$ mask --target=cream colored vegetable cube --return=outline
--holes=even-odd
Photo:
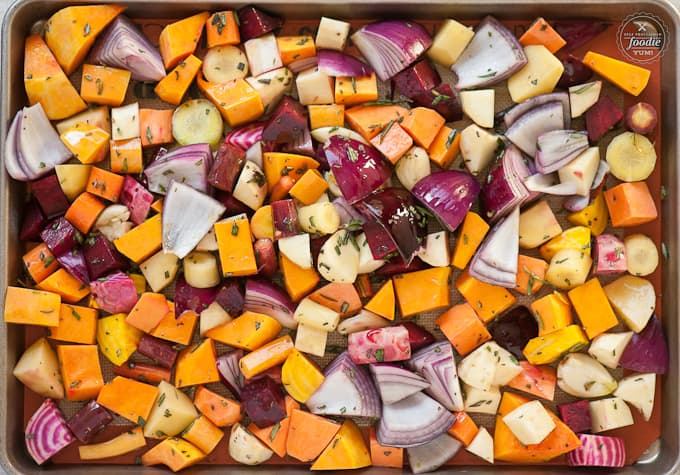
[[[135,138],[140,136],[139,107],[138,103],[133,103],[127,105],[111,109],[112,137],[113,140],[121,140]]]
[[[146,280],[150,288],[155,292],[159,292],[169,285],[174,279],[179,268],[179,259],[175,254],[169,253],[165,253],[161,250],[149,258],[140,265],[140,269]]]
[[[598,80],[583,84],[580,84],[569,87],[569,92],[570,112],[571,118],[576,118],[582,115],[598,101],[602,86],[602,82]]]
[[[306,70],[299,73],[296,79],[297,89],[300,103],[304,105],[310,105],[314,104],[319,105],[330,104],[334,104],[334,83],[333,79],[315,67]]]
[[[519,441],[524,445],[537,444],[543,441],[556,427],[555,423],[543,405],[540,401],[534,400],[518,407],[503,417],[503,421]]]
[[[621,357],[625,348],[631,339],[634,333],[632,332],[612,333],[604,333],[597,336],[593,339],[587,352],[594,358],[602,364],[613,369],[617,368]]]
[[[340,314],[308,298],[304,298],[298,305],[294,314],[294,319],[302,324],[313,327],[326,332],[332,331],[336,328],[340,318]]]
[[[335,206],[329,202],[326,194],[324,193],[321,198],[326,197],[325,201],[318,202],[298,208],[298,219],[302,230],[308,233],[329,234],[336,232],[340,225],[340,216]]]
[[[543,45],[531,45],[523,47],[528,60],[526,65],[508,79],[508,87],[511,97],[514,102],[518,103],[535,96],[552,92],[557,84],[563,72],[564,67],[561,61],[556,57]]]
[[[329,49],[341,51],[345,48],[350,30],[350,24],[346,22],[326,17],[321,17],[315,43],[317,49]]]
[[[54,166],[61,189],[70,201],[74,200],[87,188],[87,184],[92,166],[83,164],[63,164]]]
[[[313,261],[310,244],[310,235],[307,233],[301,233],[296,235],[278,239],[279,252],[286,256],[291,261],[302,269],[311,269],[313,266]]]
[[[199,415],[193,403],[185,393],[177,389],[172,385],[165,381],[161,381],[158,386],[159,390],[159,395],[144,426],[144,437],[160,439],[177,435],[191,423]]]
[[[494,464],[494,442],[492,437],[486,429],[485,427],[480,427],[477,433],[466,449],[468,451],[488,462]]]
[[[210,252],[198,251],[193,251],[186,256],[183,260],[183,267],[185,279],[190,286],[197,288],[210,288],[219,284],[221,280],[221,276],[219,270],[216,255]]]
[[[199,333],[202,338],[208,331],[231,321],[232,318],[217,301],[213,301],[208,307],[201,311],[199,323]]]
[[[296,333],[295,348],[299,351],[321,357],[324,357],[328,332],[316,328],[299,322]]]
[[[529,208],[522,211],[520,215],[519,228],[519,247],[525,249],[531,249],[539,246],[556,236],[562,233],[562,229],[550,206],[547,201],[542,200]]]
[[[592,433],[598,433],[630,425],[632,425],[634,422],[630,409],[624,400],[618,397],[612,397],[589,402],[590,412],[592,423]]]
[[[478,413],[494,415],[496,414],[501,398],[501,393],[498,387],[492,386],[487,390],[484,390],[464,384],[463,387],[463,391],[465,395],[464,404],[464,410],[469,413]]]
[[[288,68],[285,67],[264,73],[256,77],[249,77],[245,79],[258,94],[259,94],[264,106],[265,112],[270,111],[275,107],[285,94],[291,91],[293,80],[293,75]]]
[[[466,167],[472,175],[477,175],[489,165],[495,156],[495,152],[498,146],[498,140],[499,136],[484,129],[475,124],[471,124],[461,132],[460,150]]]
[[[494,124],[495,100],[495,93],[494,89],[482,89],[478,90],[461,91],[460,94],[461,103],[463,112],[478,125],[485,128],[492,128]]]
[[[456,61],[469,43],[474,35],[474,31],[470,28],[452,19],[446,19],[434,37],[432,44],[427,53],[430,59],[448,68]]]

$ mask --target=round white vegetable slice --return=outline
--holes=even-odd
[[[178,107],[173,114],[172,123],[172,134],[176,141],[181,145],[185,145],[201,143],[209,143],[213,149],[217,146],[222,137],[224,129],[223,120],[216,106],[209,101],[204,99],[194,99],[185,102]]]
[[[652,274],[658,266],[659,260],[659,254],[656,246],[653,240],[644,234],[635,234],[625,237],[624,241],[625,253],[627,260],[627,269],[629,273],[638,276],[646,276]]]
[[[650,176],[654,169],[656,163],[657,157],[653,144],[645,136],[627,131],[613,138],[607,148],[606,155],[606,160],[610,167],[610,172],[617,178],[626,182],[632,182],[645,180]]]
[[[248,73],[248,61],[245,54],[236,46],[219,46],[208,49],[203,60],[202,69],[203,74],[208,81],[218,83],[226,83],[232,80],[246,77]]]
[[[248,465],[257,465],[265,462],[273,456],[273,452],[251,433],[244,428],[239,422],[232,427],[229,439],[229,448],[228,446],[229,455],[236,461]]]
[[[214,254],[207,252],[194,251],[187,255],[183,261],[184,276],[188,284],[196,288],[210,288],[215,286],[220,283],[221,278],[216,258]]]

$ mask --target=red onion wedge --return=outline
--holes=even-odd
[[[67,149],[49,120],[41,104],[37,103],[19,111],[13,120],[9,130],[5,147],[5,167],[9,175],[13,178],[20,181],[27,181],[34,180],[50,172],[58,165],[67,161],[72,155],[68,148]],[[73,132],[81,134],[83,132]]]
[[[139,81],[160,81],[166,74],[162,58],[159,52],[148,40],[139,28],[129,19],[120,14],[107,28],[98,40],[91,52],[90,60],[91,64],[102,64],[127,70],[131,72],[131,79]]]
[[[532,158],[536,155],[538,137],[547,132],[554,130],[564,129],[564,109],[561,102],[555,101],[531,109],[520,117],[509,126],[504,135],[515,145]]]
[[[538,196],[538,193],[530,192],[524,184],[524,180],[532,174],[533,162],[525,157],[516,147],[510,144],[505,147],[502,157],[489,172],[481,190],[481,199],[486,218],[493,223],[506,215],[517,206],[521,206]]]
[[[366,77],[372,75],[373,69],[356,58],[347,54],[333,50],[322,49],[317,52],[318,70],[329,76],[340,77]]]
[[[363,26],[352,35],[351,39],[363,56],[373,68],[380,79],[386,81],[407,67],[419,58],[432,45],[432,40],[425,28],[415,22],[395,20],[386,20]]]
[[[588,136],[586,131],[564,130],[553,130],[540,135],[537,140],[537,149],[535,157],[535,163],[537,171],[542,174],[552,173],[567,164],[585,150],[588,146]]]
[[[486,238],[475,255],[469,269],[470,275],[477,279],[490,284],[510,288],[516,288],[516,281],[519,240],[519,205],[506,217],[495,225]]]
[[[262,136],[265,125],[265,122],[255,122],[242,126],[238,127],[230,131],[226,136],[224,140],[227,143],[239,148],[244,151],[246,151],[256,143],[262,140]]]
[[[384,446],[399,447],[414,447],[430,442],[445,432],[453,425],[455,418],[452,413],[448,411],[438,402],[421,392],[418,392],[393,404],[383,406],[382,415],[377,429],[376,436],[379,443]]]
[[[269,280],[255,278],[251,278],[246,281],[244,310],[265,314],[274,318],[283,326],[290,329],[295,329],[298,323],[293,317],[296,307],[289,297],[287,293],[277,285]]]
[[[380,397],[366,368],[355,364],[346,351],[336,357],[324,370],[325,380],[305,403],[312,413],[324,415],[332,415],[350,417],[357,416],[380,418]]]
[[[570,105],[568,92],[559,92],[544,94],[532,97],[512,107],[503,114],[503,121],[508,128],[523,115],[530,110],[552,102],[558,101],[562,104],[563,110],[564,128],[570,128]]]
[[[464,409],[464,403],[451,344],[447,342],[436,342],[420,350],[407,362],[407,366],[423,376],[431,384],[426,392],[445,407],[450,410],[460,411]]]
[[[29,420],[25,430],[25,438],[27,450],[38,465],[42,464],[54,455],[73,442],[75,439],[68,427],[61,411],[55,402],[51,399],[46,399]]]
[[[642,332],[634,334],[624,351],[619,362],[620,366],[626,369],[642,373],[647,373],[666,374],[669,366],[669,353],[661,322],[657,316],[654,314]]]
[[[225,385],[236,399],[241,399],[241,391],[244,383],[243,376],[240,370],[239,361],[243,356],[243,350],[238,349],[226,353],[217,358],[216,364],[220,377],[221,382]]]
[[[391,174],[391,168],[383,159],[377,150],[370,146],[353,139],[345,138],[339,135],[332,135],[328,139],[323,148],[325,155],[342,194],[350,205],[370,195],[387,181]]]
[[[226,209],[222,204],[209,196],[189,186],[173,181],[164,202],[162,217],[162,243],[164,252],[173,253],[181,259],[191,252],[198,243],[208,232]]]
[[[573,195],[578,191],[576,182],[560,183],[557,175],[553,173],[544,175],[540,174],[535,174],[527,178],[524,183],[528,190],[535,192],[561,196],[566,196]]]
[[[300,72],[317,66],[318,62],[318,56],[313,56],[311,57],[303,58],[292,62],[288,66],[292,73],[296,74]]]
[[[586,434],[577,434],[580,440],[582,445],[567,454],[567,462],[569,466],[600,467],[622,467],[625,465],[626,453],[624,440],[618,437],[605,436]]]
[[[392,404],[423,390],[429,387],[430,383],[425,379],[412,372],[395,365],[387,364],[374,364],[369,366],[376,385],[379,391],[383,404]]]
[[[480,186],[476,179],[468,173],[454,170],[445,170],[435,172],[423,178],[417,182],[411,191],[416,198],[437,218],[444,228],[451,232],[455,231],[462,221],[480,192]]]
[[[463,446],[461,442],[447,434],[443,434],[426,444],[415,447],[407,448],[409,464],[413,473],[417,474],[431,472],[435,471],[448,461],[454,457]]]
[[[488,86],[499,83],[526,65],[528,61],[523,49],[512,32],[493,17],[487,15],[478,26],[472,39],[456,62],[451,66],[451,70],[457,75],[456,89],[461,90]]]
[[[213,158],[209,144],[203,143],[179,147],[166,154],[150,163],[144,171],[150,191],[160,194],[167,194],[171,181],[180,182],[204,193],[209,192],[208,175],[213,163]]]

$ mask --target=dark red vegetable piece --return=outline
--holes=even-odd
[[[177,319],[183,313],[188,310],[192,311],[199,314],[211,304],[215,300],[217,293],[217,287],[207,288],[197,288],[193,287],[187,283],[183,275],[177,276],[175,287],[175,314]]]
[[[139,298],[133,280],[127,275],[119,270],[104,277],[99,278],[90,282],[90,287],[92,295],[99,307],[106,312],[111,313],[129,313],[135,305]]]
[[[48,224],[40,234],[41,239],[43,240],[53,254],[60,255],[70,251],[84,241],[82,235],[69,221],[67,221],[64,217],[60,217]]]
[[[403,273],[411,272],[428,268],[429,266],[417,257],[414,257],[410,263],[406,264],[401,257],[397,255],[397,256],[388,261],[374,272],[379,275],[384,276],[390,276]]]
[[[246,413],[252,422],[258,427],[262,428],[270,426],[279,422],[286,417],[284,398],[284,394],[280,385],[275,382],[270,376],[265,376],[260,378],[250,381],[243,386],[241,394],[241,399]]]
[[[264,11],[254,6],[251,5],[240,8],[237,13],[241,41],[246,41],[250,39],[258,37],[270,32],[283,25],[283,20],[279,17]]]
[[[227,216],[233,216],[241,214],[245,214],[250,217],[254,212],[253,210],[234,198],[232,194],[218,189],[214,197],[221,203],[226,207],[224,215]]]
[[[48,222],[35,200],[30,200],[26,206],[24,211],[22,224],[19,235],[19,238],[24,241],[35,241],[40,239],[40,233]]]
[[[634,334],[624,351],[619,362],[620,366],[625,369],[641,373],[646,373],[667,374],[669,365],[669,353],[667,341],[665,337],[661,322],[655,313],[650,319],[645,328],[639,333]]]
[[[66,423],[69,428],[77,439],[81,442],[86,444],[90,442],[96,434],[106,427],[113,419],[112,415],[103,407],[98,404],[95,400],[91,400],[68,420]]]
[[[423,327],[411,321],[403,321],[399,323],[408,330],[409,337],[409,341],[412,353],[435,342],[435,336]]]
[[[161,366],[169,369],[173,367],[178,354],[171,344],[167,342],[146,334],[142,336],[136,351],[152,360]]]
[[[589,109],[585,112],[585,120],[589,141],[595,143],[610,130],[623,119],[624,115],[622,110],[618,106],[608,95],[601,95],[596,103]]]
[[[223,354],[217,358],[216,366],[220,377],[220,380],[227,388],[236,399],[241,400],[241,393],[243,385],[243,375],[240,370],[239,366],[239,362],[244,353],[242,349],[236,349]]]
[[[305,108],[297,101],[289,96],[284,96],[277,106],[264,128],[263,133],[263,140],[278,143],[290,143],[300,136],[307,127],[307,113]]]
[[[258,379],[264,377],[268,377],[272,379],[276,384],[281,384],[282,380],[281,377],[282,365],[277,365],[257,375],[250,379],[245,379],[246,384],[250,382]]]
[[[445,118],[447,122],[454,122],[463,119],[462,106],[456,94],[448,83],[444,83],[434,88],[427,92],[414,97],[414,100],[417,105],[434,109]]]
[[[85,256],[81,249],[77,248],[73,248],[72,250],[56,256],[58,263],[70,274],[82,283],[88,285],[93,277],[89,274],[88,267]]]
[[[517,306],[501,316],[497,318],[488,325],[488,329],[495,341],[502,347],[509,351],[516,357],[522,359],[524,358],[522,351],[528,341],[538,335],[538,325],[530,310],[524,306]]]
[[[611,24],[595,20],[575,20],[571,21],[566,20],[553,23],[553,27],[557,32],[566,42],[561,51],[564,52],[569,52],[583,45],[597,36],[608,28]]]
[[[385,259],[389,256],[398,253],[397,245],[389,232],[374,219],[368,219],[363,226],[363,230],[366,236],[366,240],[373,258],[378,260]]]
[[[153,195],[141,184],[129,175],[126,175],[120,197],[121,204],[127,206],[130,212],[130,219],[134,224],[139,225],[146,219],[154,199]]]
[[[319,163],[319,170],[322,171],[329,170],[330,168],[329,164],[324,151],[323,143],[317,143],[314,157]]]
[[[228,192],[232,192],[242,168],[246,160],[245,152],[239,148],[224,141],[219,146],[215,159],[207,177],[210,185],[221,190]]]
[[[292,153],[315,157],[315,153],[311,134],[308,127],[305,124],[305,128],[303,129],[301,134],[292,141],[283,145],[281,149],[282,152]]]
[[[127,268],[127,261],[106,237],[99,233],[95,233],[87,236],[83,244],[83,250],[89,274],[92,279],[96,279],[113,271]]]
[[[245,300],[244,296],[244,292],[240,284],[235,280],[228,280],[220,286],[216,295],[215,300],[230,316],[235,318],[242,313]]]
[[[592,430],[592,422],[590,412],[590,406],[588,400],[581,400],[559,405],[558,407],[561,419],[573,432],[588,432]]]
[[[68,199],[62,190],[58,178],[56,174],[52,174],[39,179],[31,183],[31,190],[44,215],[49,219],[63,215],[70,206]]]
[[[406,97],[413,99],[421,95],[427,94],[431,94],[431,90],[441,84],[441,79],[438,73],[427,60],[421,60],[408,67],[393,77],[394,84],[401,94]]]
[[[564,67],[564,70],[558,83],[558,87],[567,88],[579,84],[581,84],[587,81],[591,78],[593,73],[591,69],[586,66],[580,59],[571,54],[569,54],[561,60]]]
[[[283,238],[297,235],[301,233],[297,212],[294,201],[290,198],[285,200],[279,200],[271,203],[274,228],[274,239],[277,240]]]
[[[257,239],[253,246],[259,275],[270,278],[274,276],[278,270],[278,264],[277,255],[275,250],[273,241],[269,238]]]
[[[312,237],[310,240],[310,246],[313,259],[314,262],[317,262],[320,251],[324,243],[329,239],[330,235],[324,235],[326,236]]]

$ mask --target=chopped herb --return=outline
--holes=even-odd
[[[164,393],[162,393],[158,400],[158,402],[157,404],[159,408],[163,403],[166,397],[166,394]]]
[[[172,414],[169,409],[166,408],[163,415],[164,415],[164,417],[168,418],[172,416]]]
[[[30,79],[29,80],[33,78],[33,75],[32,74],[28,74],[26,77],[26,79]]]
[[[87,81],[92,81],[93,79],[91,75],[89,74],[84,74],[83,78]]]
[[[544,329],[544,323],[538,311],[534,311],[534,316],[537,322],[540,329]]]
[[[102,80],[100,79],[102,78],[97,78],[95,81],[95,83],[97,87],[97,94],[100,95],[104,92],[103,91],[104,85]]]
[[[358,159],[358,152],[348,145],[346,147],[347,157],[350,162],[355,163]]]
[[[341,313],[346,313],[348,309],[350,304],[348,302],[344,301],[341,306]]]
[[[374,355],[376,361],[379,362],[384,362],[384,349],[380,348],[380,349],[375,350]]]
[[[268,85],[271,83],[271,79],[267,78],[261,78],[256,80],[258,81],[258,82],[263,84]]]
[[[259,330],[261,325],[261,322],[259,321],[255,321],[254,325],[256,330]]]
[[[666,187],[662,185],[660,189],[660,196],[661,200],[665,200],[667,198],[668,194]]]
[[[122,351],[119,347],[119,349],[116,349],[115,353],[118,358],[122,357]]]
[[[284,166],[281,170],[281,176],[287,176],[290,172],[294,170],[294,167],[288,166]]]
[[[591,83],[586,84],[573,91],[570,91],[571,93],[576,94],[580,94],[586,91],[591,88],[596,84],[595,82],[591,82]]]
[[[237,65],[237,69],[241,70],[239,71],[244,71],[246,65],[244,64],[246,63],[240,62]]]
[[[465,232],[463,235],[463,244],[466,245],[468,244],[469,239],[467,234]]]
[[[536,86],[538,83],[538,79],[534,79],[530,81],[533,86]]]
[[[357,91],[357,88],[356,81],[355,77],[351,77],[351,83],[353,91],[356,95]]]
[[[585,391],[589,391],[592,386],[597,382],[594,381],[588,381],[584,383],[584,389]]]
[[[159,430],[158,429],[155,433],[156,436],[159,437],[163,437],[167,435],[163,432],[164,431]]]
[[[383,130],[382,130],[380,134],[380,138],[379,143],[383,144],[382,143],[385,137],[391,128],[394,123],[394,120],[390,120]]]
[[[446,141],[445,145],[446,149],[449,149],[451,146],[457,134],[457,130],[455,129],[453,129],[449,134]],[[440,97],[442,96],[437,96]]]
[[[81,380],[76,380],[72,382],[71,382],[69,386],[71,389],[76,388],[81,384]]]
[[[216,27],[218,35],[221,35],[226,25],[226,16],[224,12],[220,12],[222,13],[218,13],[214,14],[212,19],[211,24]]]
[[[280,429],[280,422],[276,422],[273,426],[269,436],[270,441],[273,442],[275,439]]]
[[[491,72],[481,75],[480,75],[477,77],[482,79],[495,77],[497,73],[496,71],[491,71]]]
[[[556,264],[561,264],[567,261],[569,259],[568,257],[566,258],[555,261]]]
[[[153,135],[150,126],[147,125],[145,134],[148,142],[151,143],[152,143],[153,139]]]
[[[49,256],[44,259],[44,264],[43,262],[44,268],[48,268],[54,261],[56,259],[52,256]]]
[[[664,260],[668,260],[669,258],[669,252],[665,242],[662,242],[661,245],[662,257],[663,255]]]
[[[342,414],[345,414],[347,411],[346,407],[344,406],[342,407],[341,407],[339,411],[341,415]]]
[[[170,278],[170,273],[167,269],[164,273],[165,278],[168,279]]]
[[[491,401],[487,400],[479,400],[469,405],[470,408],[474,408],[482,406],[482,405],[487,404],[487,405],[491,403]]]
[[[83,34],[86,38],[91,32],[91,27],[89,23],[85,23],[83,30]]]
[[[128,159],[126,156],[123,160],[122,169],[122,173],[124,174],[128,173]]]

